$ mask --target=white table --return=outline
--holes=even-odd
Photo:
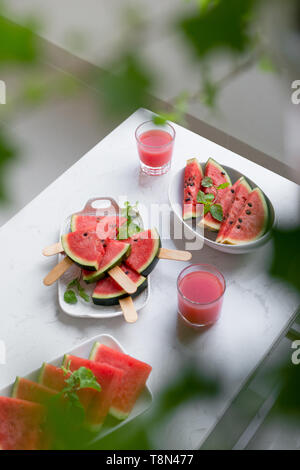
[[[270,243],[251,255],[229,256],[206,247],[193,255],[193,262],[209,262],[218,266],[227,278],[227,289],[221,318],[217,324],[203,333],[194,333],[177,323],[175,281],[184,263],[161,261],[152,276],[152,290],[149,304],[140,312],[139,321],[132,325],[126,324],[122,317],[104,320],[73,319],[60,312],[57,301],[57,286],[43,287],[42,279],[57,260],[42,257],[41,251],[43,247],[56,241],[62,219],[68,214],[81,208],[87,199],[94,196],[110,195],[117,198],[120,193],[132,201],[167,203],[167,189],[171,174],[156,178],[140,176],[134,135],[134,131],[138,124],[150,117],[147,111],[139,110],[130,117],[82,158],[6,224],[0,229],[1,287],[0,307],[1,315],[0,339],[6,341],[7,365],[0,365],[0,388],[13,380],[15,376],[25,374],[38,367],[41,363],[61,354],[84,340],[100,333],[111,333],[134,355],[150,363],[154,367],[149,383],[155,395],[169,377],[180,368],[180,362],[187,356],[208,365],[212,375],[221,374],[225,389],[216,401],[196,402],[177,414],[167,423],[157,446],[161,448],[194,448],[201,444],[251,374],[292,320],[298,305],[297,296],[266,274],[266,261],[271,248]],[[212,156],[221,163],[235,167],[257,182],[273,202],[280,223],[290,224],[299,212],[298,186],[179,126],[175,126],[177,132],[173,169],[183,167],[186,159],[197,155],[202,161]],[[182,248],[184,243],[164,239],[164,246]]]

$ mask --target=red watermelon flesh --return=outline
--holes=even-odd
[[[96,231],[97,225],[103,217],[103,216],[88,215],[74,214],[71,219],[71,231],[73,232],[82,230],[89,231]]]
[[[146,276],[149,275],[156,265],[158,261],[158,255],[161,244],[159,235],[156,229],[154,228],[138,233],[133,236],[125,241],[131,244],[131,251],[128,257],[125,261],[126,265],[137,272],[142,274]]]
[[[0,397],[0,449],[5,450],[43,450],[47,446],[43,427],[46,419],[46,411],[44,407],[38,404],[27,401],[14,398],[4,397]]]
[[[211,158],[207,162],[205,168],[205,177],[209,177],[212,179],[213,185],[217,187],[224,183],[229,183],[231,187],[231,181],[229,176],[223,167]],[[223,210],[223,214],[227,212],[229,207],[233,201],[232,195],[229,185],[227,188],[221,189],[217,191],[213,188],[203,188],[205,193],[212,193],[216,195],[215,204],[220,204]],[[209,211],[204,218],[204,226],[211,230],[220,230],[221,222],[213,218]]]
[[[128,296],[128,293],[111,278],[108,276],[100,280],[99,280],[92,295],[93,302],[97,305],[114,305],[119,303],[119,299]],[[121,264],[120,268],[124,271],[129,278],[135,283],[137,287],[137,291],[133,294],[131,294],[132,297],[137,296],[143,289],[147,287],[147,279],[124,264]]]
[[[102,364],[89,360],[70,355],[66,355],[64,359],[64,365],[69,364],[70,370],[74,371],[82,367],[86,367],[92,371],[101,387],[101,390],[89,406],[87,413],[88,420],[91,426],[95,431],[99,429],[103,423],[108,413],[122,380],[124,374],[122,370],[107,364]]]
[[[226,236],[231,227],[234,223],[240,211],[245,204],[248,197],[251,191],[251,187],[243,176],[232,186],[231,190],[235,190],[234,195],[234,200],[229,209],[225,214],[216,240],[217,242],[222,243],[222,241]]]
[[[71,232],[61,237],[62,244],[66,255],[70,257],[73,261],[81,267],[83,267],[86,269],[95,271],[99,269],[99,265],[104,255],[104,251],[103,244],[101,240],[95,232],[85,231],[77,231],[75,232]]]
[[[110,238],[114,238],[116,237],[118,233],[119,227],[123,225],[128,220],[124,217],[118,216],[112,215],[114,216],[107,216],[103,217],[97,225],[96,230],[97,235],[101,239]]]
[[[130,244],[126,242],[110,239],[106,239],[103,244],[105,252],[103,257],[99,265],[99,269],[97,271],[93,272],[86,270],[82,270],[83,276],[83,280],[89,283],[95,282],[102,278],[108,270],[121,263],[121,262],[127,255],[130,249]]]
[[[265,233],[268,222],[268,207],[264,196],[262,192],[259,188],[255,188],[249,195],[245,204],[240,211],[235,222],[230,229],[223,240],[223,243],[237,245],[254,241],[261,237]]]
[[[191,218],[195,218],[197,215],[197,195],[201,185],[203,174],[201,166],[196,158],[192,158],[187,161],[184,174],[184,184],[183,207],[183,220],[187,220]]]
[[[58,393],[52,389],[45,386],[24,378],[17,377],[14,385],[12,395],[14,398],[18,398],[24,400],[45,405],[46,405],[52,397]]]
[[[130,356],[99,343],[95,343],[91,352],[90,359],[100,363],[105,363],[118,368],[122,370],[124,373],[123,377],[112,403],[109,413],[119,419],[124,419],[129,415],[145,385],[152,368],[151,366]]]

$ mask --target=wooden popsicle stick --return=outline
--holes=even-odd
[[[187,261],[191,260],[192,256],[192,255],[189,251],[176,250],[161,248],[159,252],[158,257],[159,259],[163,259],[179,261]]]
[[[129,323],[133,323],[137,321],[138,317],[133,301],[131,296],[129,296],[119,300],[119,303],[123,312],[124,317],[127,322]]]
[[[136,284],[131,280],[119,266],[115,266],[115,267],[109,270],[108,273],[127,293],[132,294],[136,292],[137,288]]]
[[[64,251],[62,246],[61,242],[59,242],[44,248],[43,252],[42,252],[44,256],[52,256],[56,254],[58,254]]]
[[[55,282],[70,268],[73,263],[73,262],[70,258],[66,257],[52,269],[44,279],[43,281],[46,286],[50,286],[51,285]]]

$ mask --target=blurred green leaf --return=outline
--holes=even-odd
[[[264,72],[268,72],[271,73],[276,72],[276,67],[275,65],[269,56],[265,55],[264,55],[262,56],[261,56],[258,62],[258,65],[260,69]]]
[[[0,202],[6,200],[7,197],[6,190],[5,169],[6,171],[7,166],[17,155],[17,149],[11,142],[8,138],[5,132],[3,126],[0,129]]]
[[[277,277],[286,282],[295,288],[300,292],[300,278],[299,274],[300,260],[300,252],[299,248],[300,244],[300,226],[292,230],[279,230],[275,229],[273,232],[273,257],[270,272],[272,276]]]
[[[32,30],[33,22],[24,23],[23,27],[15,24],[0,16],[0,63],[15,63],[19,64],[32,63],[36,61],[40,53],[37,38]]]
[[[147,71],[145,67],[134,54],[122,56],[119,61],[112,66],[109,73],[101,74],[98,79],[98,83],[103,94],[103,100],[108,114],[113,114],[118,116],[121,114],[128,114],[140,107],[146,107],[149,103],[149,91],[153,81],[151,74]]]
[[[245,52],[251,43],[250,22],[252,12],[257,0],[220,0],[209,8],[200,9],[197,14],[193,14],[186,18],[179,21],[179,26],[187,40],[194,50],[200,59],[217,50],[239,53]]]

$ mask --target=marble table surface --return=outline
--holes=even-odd
[[[101,333],[113,334],[132,355],[150,363],[154,367],[149,383],[155,395],[173,374],[179,372],[183,359],[194,360],[207,367],[212,375],[222,378],[222,393],[214,400],[196,400],[174,415],[165,425],[157,443],[157,448],[189,449],[197,447],[204,441],[246,381],[293,319],[300,299],[280,282],[269,277],[267,270],[272,247],[270,242],[252,254],[234,255],[224,254],[207,247],[193,253],[193,262],[214,263],[225,275],[227,286],[221,319],[213,327],[200,333],[190,330],[177,319],[176,277],[185,264],[179,262],[161,261],[152,275],[150,303],[139,313],[139,322],[130,325],[125,323],[122,317],[107,319],[73,319],[60,311],[57,300],[57,286],[45,287],[42,283],[43,278],[56,262],[54,258],[44,258],[41,253],[43,247],[56,241],[62,220],[69,214],[82,208],[88,198],[100,196],[122,197],[131,201],[139,201],[146,205],[157,203],[168,204],[168,186],[172,173],[157,178],[140,174],[134,134],[136,126],[150,117],[147,110],[138,110],[78,161],[0,229],[1,286],[0,307],[0,340],[4,341],[6,349],[6,364],[0,366],[0,388],[14,380],[15,376],[27,373],[84,341]],[[172,172],[183,167],[186,159],[196,156],[203,161],[212,156],[222,164],[234,167],[246,174],[264,190],[274,205],[279,224],[291,225],[299,212],[299,189],[297,185],[175,124],[176,138]],[[165,239],[162,244],[168,248],[184,248],[184,241]]]

